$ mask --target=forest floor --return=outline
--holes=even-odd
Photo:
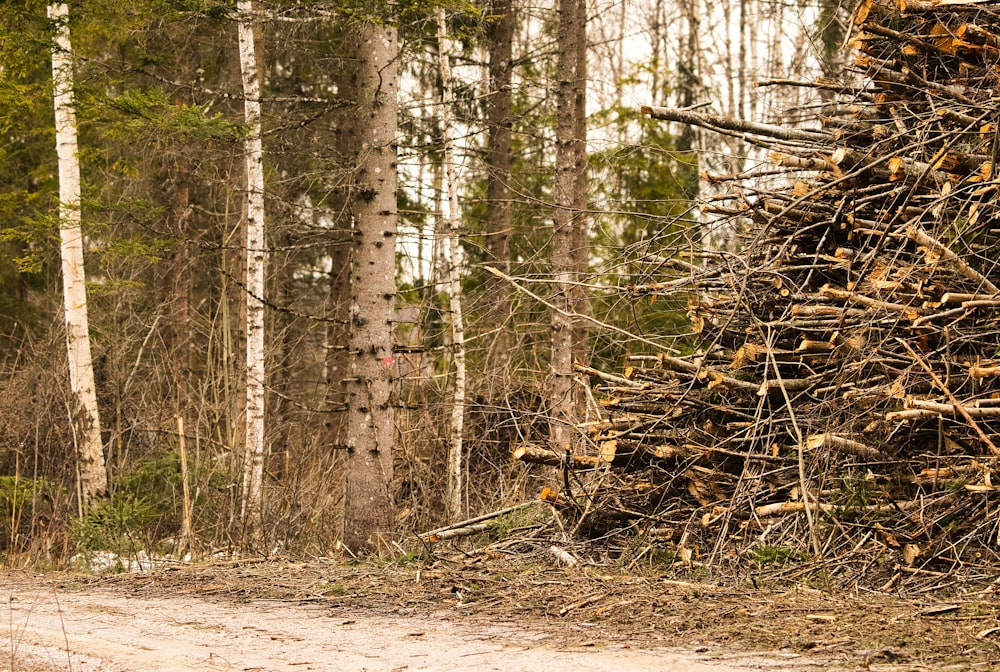
[[[565,672],[673,670],[679,672],[733,672],[751,670],[1000,670],[1000,602],[990,586],[965,593],[906,599],[876,593],[832,594],[812,588],[755,588],[607,572],[606,568],[563,569],[546,566],[495,565],[481,558],[448,566],[352,565],[323,560],[308,563],[245,561],[168,565],[149,572],[98,576],[0,570],[1,635],[0,671],[47,672],[54,670],[242,670],[433,671],[484,670]]]

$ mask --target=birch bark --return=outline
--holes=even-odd
[[[48,5],[48,16],[55,24],[56,31],[52,54],[56,141],[59,181],[59,221],[66,335],[72,402],[71,415],[77,454],[80,504],[82,514],[98,496],[107,491],[107,479],[90,344],[81,219],[80,174],[68,10],[65,2]]]
[[[448,196],[447,202],[448,242],[446,254],[449,278],[448,282],[449,306],[451,320],[454,378],[448,462],[447,498],[449,514],[453,520],[461,519],[463,512],[463,436],[466,388],[466,354],[462,305],[460,235],[452,115],[454,101],[450,60],[450,45],[444,8],[440,5],[436,10],[439,66],[442,83],[442,113],[443,159]]]
[[[258,67],[258,48],[255,43],[252,0],[239,0],[238,5],[238,31],[240,64],[243,86],[245,123],[248,129],[245,141],[245,169],[247,181],[246,214],[246,411],[241,515],[244,528],[244,543],[250,545],[258,543],[262,534],[263,495],[262,488],[265,451],[265,419],[264,308],[264,279],[266,260],[264,225],[264,180],[262,158],[261,88]]]

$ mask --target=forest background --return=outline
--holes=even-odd
[[[685,297],[641,299],[635,289],[698,267],[705,250],[738,249],[740,231],[717,225],[701,206],[712,200],[712,176],[751,173],[762,158],[738,136],[709,136],[688,127],[641,119],[640,105],[662,105],[790,126],[823,101],[813,89],[775,84],[837,74],[848,11],[833,0],[678,0],[446,3],[217,2],[212,0],[81,1],[68,4],[68,20],[46,3],[26,1],[0,5],[0,277],[0,547],[8,562],[64,562],[79,552],[105,550],[132,555],[139,549],[201,554],[230,549],[327,555],[340,548],[355,554],[390,551],[397,532],[419,530],[535,497],[550,473],[511,462],[511,449],[529,442],[587,453],[584,427],[599,416],[599,404],[573,364],[620,369],[624,356],[691,349]],[[96,414],[89,414],[67,366],[67,331],[59,239],[73,210],[81,215]],[[81,182],[78,208],[67,200],[56,151],[53,56],[69,55]],[[86,433],[99,431],[99,453],[86,453]],[[56,41],[62,30],[72,34],[71,48]],[[86,475],[94,466],[106,485]]]

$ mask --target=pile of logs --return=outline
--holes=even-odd
[[[698,344],[695,351],[632,356],[623,374],[579,368],[601,382],[605,418],[585,427],[594,449],[588,455],[560,456],[533,448],[520,449],[518,458],[559,464],[571,475],[561,496],[579,510],[577,529],[596,537],[627,531],[672,544],[683,563],[766,556],[757,551],[768,546],[791,549],[857,581],[875,567],[893,567],[897,577],[1000,565],[1000,501],[993,475],[1000,447],[1000,4],[962,0],[863,0],[855,10],[853,82],[849,87],[826,81],[790,83],[824,90],[830,100],[811,129],[778,127],[665,108],[643,108],[652,117],[740,135],[771,152],[769,173],[788,171],[779,188],[734,176],[713,178],[733,183],[727,194],[705,206],[711,214],[729,219],[745,240],[740,254],[715,254],[696,266],[679,260],[659,282],[631,289],[637,295],[686,297]]]

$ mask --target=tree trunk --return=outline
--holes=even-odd
[[[581,149],[579,116],[583,101],[578,100],[581,85],[580,80],[585,80],[585,72],[578,47],[581,32],[585,35],[584,10],[580,8],[581,0],[560,0],[559,9],[557,80],[557,114],[552,257],[554,284],[553,304],[558,309],[552,312],[552,335],[551,374],[549,392],[550,414],[550,439],[555,450],[562,451],[571,449],[573,441],[572,425],[576,424],[577,410],[573,390],[574,333],[576,326],[573,314],[579,307],[574,283],[580,280],[579,268],[581,236],[578,229],[586,222],[580,209],[580,171],[586,168],[581,163]]]
[[[184,418],[191,403],[190,391],[192,367],[191,299],[192,295],[191,270],[192,256],[191,249],[190,220],[193,210],[190,188],[190,178],[185,170],[179,169],[176,179],[177,183],[174,212],[178,242],[169,259],[167,279],[165,283],[170,302],[168,315],[170,323],[165,328],[168,351],[171,355],[177,415]]]
[[[436,10],[439,65],[442,84],[442,133],[444,142],[443,159],[448,196],[448,244],[447,248],[449,309],[451,320],[454,378],[450,439],[449,443],[447,492],[448,512],[452,520],[462,519],[463,511],[463,436],[466,388],[466,354],[462,305],[460,233],[453,135],[452,110],[454,103],[450,62],[450,48],[444,7],[439,6]]]
[[[510,243],[512,231],[512,129],[513,125],[512,50],[514,31],[514,10],[512,0],[492,0],[487,18],[489,36],[489,97],[487,105],[488,142],[487,163],[486,263],[509,275],[510,271]],[[511,308],[511,289],[509,283],[489,274],[485,286],[486,314],[482,326],[482,332],[493,332],[488,345],[486,374],[500,395],[504,393],[510,362],[510,330],[508,324]]]
[[[350,376],[351,361],[347,346],[350,334],[349,319],[351,300],[351,219],[349,186],[339,179],[326,198],[331,219],[330,242],[327,251],[329,262],[329,276],[326,309],[327,322],[324,334],[324,378],[326,386],[323,407],[324,418],[316,439],[324,474],[344,474],[348,428],[347,392]],[[320,492],[321,501],[315,503],[317,510],[329,502],[326,508],[328,512],[321,522],[323,529],[331,539],[342,542],[344,479],[325,478],[325,486]],[[351,109],[342,109],[335,112],[334,123],[338,132],[333,140],[338,156],[349,157],[356,152],[353,142],[355,115]],[[355,100],[357,94],[352,87],[357,83],[346,68],[338,68],[333,78],[340,96],[345,101]]]
[[[244,532],[243,545],[248,548],[259,546],[263,529],[263,466],[265,454],[265,439],[264,292],[264,281],[266,258],[264,230],[264,180],[262,158],[261,92],[258,65],[258,49],[255,44],[252,0],[240,0],[238,7],[240,17],[238,26],[240,62],[243,86],[245,121],[248,130],[245,142],[245,168],[247,180],[246,215],[246,420],[241,514]]]
[[[72,403],[71,409],[78,464],[80,511],[84,512],[94,500],[107,491],[107,479],[90,346],[81,221],[80,174],[73,86],[73,74],[67,4],[57,3],[48,6],[48,16],[57,24],[55,42],[52,50],[56,143],[58,163],[60,202],[59,211],[66,336]]]
[[[682,57],[679,66],[679,80],[677,84],[678,105],[682,108],[691,108],[697,101],[698,88],[701,80],[699,73],[700,46],[698,37],[700,32],[700,22],[693,0],[687,0],[683,5],[687,30],[682,51]],[[700,182],[698,163],[697,130],[693,125],[683,124],[680,129],[677,139],[677,149],[687,162],[679,165],[678,178],[681,188],[683,199],[692,204],[698,199]]]
[[[358,122],[356,136],[358,163],[351,205],[355,225],[351,269],[351,332],[348,345],[352,371],[348,387],[349,421],[343,544],[353,554],[374,554],[392,533],[394,515],[391,490],[394,431],[393,411],[390,398],[394,371],[392,324],[395,293],[395,244],[397,229],[396,188],[396,134],[397,130],[398,42],[394,26],[358,25],[356,32]]]
[[[577,0],[574,5],[577,12],[572,27],[575,33],[570,37],[575,63],[575,77],[573,81],[573,102],[574,108],[572,152],[574,177],[573,206],[573,246],[572,250],[574,283],[571,289],[571,304],[575,314],[589,316],[591,312],[589,294],[584,284],[588,275],[590,255],[590,234],[588,216],[589,209],[587,159],[587,119],[586,115],[588,39],[587,32],[587,0]],[[576,319],[573,325],[573,361],[587,365],[590,360],[590,323],[583,319]],[[577,388],[574,397],[578,417],[584,412],[586,402],[581,388]]]

